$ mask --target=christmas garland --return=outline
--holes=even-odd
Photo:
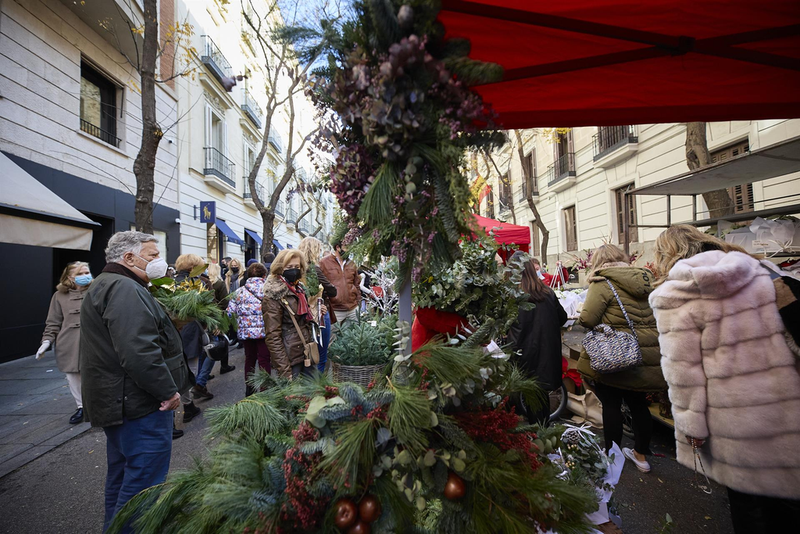
[[[463,172],[465,150],[501,144],[504,136],[476,126],[492,122],[492,112],[467,85],[497,81],[502,75],[502,67],[468,59],[469,41],[462,39],[444,39],[444,28],[437,22],[438,2],[420,0],[401,3],[388,0],[354,2],[355,21],[346,25],[329,57],[328,77],[317,80],[312,96],[323,113],[330,110],[339,115],[341,130],[321,133],[316,142],[321,151],[335,150],[336,160],[329,173],[329,185],[350,223],[349,241],[359,237],[359,254],[377,263],[381,256],[393,255],[400,260],[400,284],[412,273],[419,276],[419,266],[431,260],[439,264],[448,264],[459,255],[458,242],[462,235],[471,235],[474,225],[470,213],[470,188]]]

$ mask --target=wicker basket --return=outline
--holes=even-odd
[[[334,382],[350,382],[358,384],[366,388],[372,381],[376,374],[382,372],[387,364],[382,364],[366,366],[353,366],[341,365],[331,361],[331,369]]]

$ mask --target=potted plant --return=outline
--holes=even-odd
[[[360,314],[357,319],[350,319],[334,325],[335,338],[331,343],[328,354],[330,359],[334,382],[351,382],[366,386],[370,383],[376,374],[384,370],[391,360],[394,326],[397,320],[395,316],[384,317],[376,321],[365,314]]]

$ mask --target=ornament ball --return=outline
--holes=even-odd
[[[346,529],[355,523],[358,517],[356,506],[351,499],[342,498],[335,505],[335,519],[334,521],[336,526],[341,529]]]
[[[379,500],[373,495],[369,494],[362,498],[359,504],[359,515],[361,520],[368,523],[372,523],[379,518],[382,512],[382,508]]]
[[[454,473],[452,471],[448,476],[444,491],[444,496],[450,500],[457,500],[461,498],[465,495],[466,489],[463,479]]]
[[[364,521],[359,521],[347,531],[347,534],[370,534],[371,530],[370,524]]]

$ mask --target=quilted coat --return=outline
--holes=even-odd
[[[655,313],[663,355],[662,366],[668,384],[674,419],[678,461],[691,469],[694,465],[692,450],[686,441],[686,436],[708,440],[699,450],[706,473],[719,483],[745,493],[795,499],[800,497],[800,370],[784,336],[785,329],[777,308],[775,288],[767,270],[756,259],[739,252],[709,251],[678,262],[669,273],[667,280],[651,294],[650,301]]]
[[[624,263],[610,263],[597,270],[589,280],[590,284],[579,321],[584,327],[593,328],[601,323],[609,325],[614,329],[630,333],[630,328],[606,280],[610,280],[617,291],[634,326],[641,350],[644,365],[635,368],[614,373],[598,374],[591,369],[588,354],[583,349],[578,364],[578,370],[585,378],[617,388],[642,391],[663,391],[667,387],[663,377],[660,365],[661,357],[655,319],[647,299],[653,289],[654,277],[649,270],[630,266]]]
[[[238,330],[237,335],[239,339],[262,339],[266,338],[262,308],[262,301],[264,297],[263,287],[265,282],[265,278],[248,278],[245,284],[232,294],[227,309],[227,314],[236,314]]]

